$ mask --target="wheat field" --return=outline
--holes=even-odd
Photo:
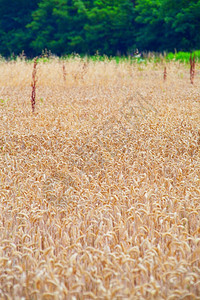
[[[15,62],[0,61],[0,255],[0,299],[140,299],[200,299],[200,109],[200,64],[196,65],[194,84],[190,83],[189,66],[176,62],[144,63],[116,62],[107,60],[96,62],[83,60],[78,57],[64,61],[52,57],[49,62],[39,62],[37,66],[36,101],[35,112],[31,111],[31,87],[33,63],[20,59]],[[165,65],[167,70],[167,79],[163,81],[163,72]]]

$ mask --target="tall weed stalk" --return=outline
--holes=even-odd
[[[163,78],[165,82],[167,78],[167,69],[165,65],[164,69]]]
[[[195,70],[195,53],[192,58],[192,54],[190,54],[190,78],[191,84],[194,84],[194,80]]]
[[[36,98],[36,91],[37,75],[37,68],[38,60],[37,62],[38,57],[37,56],[34,60],[33,70],[32,75],[32,81],[31,86],[32,88],[31,99],[32,110],[33,114],[35,110],[35,106],[36,102],[35,100]]]

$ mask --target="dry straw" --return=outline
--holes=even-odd
[[[188,84],[188,71],[186,66],[175,62],[167,63],[169,77],[163,83],[163,64],[153,63],[142,64],[123,62],[117,64],[113,61],[96,62],[85,61],[77,57],[64,62],[67,72],[67,80],[63,83],[63,71],[59,59],[55,58],[47,62],[40,61],[40,68],[37,68],[37,114],[30,114],[29,108],[30,98],[30,83],[36,79],[36,59],[34,65],[34,78],[32,65],[24,61],[0,63],[0,120],[0,268],[0,299],[182,299],[199,299],[200,295],[200,184],[199,170],[200,164],[199,141],[199,75],[196,71],[195,85]],[[197,62],[196,69],[200,69]]]

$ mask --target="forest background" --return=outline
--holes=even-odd
[[[167,51],[191,51],[200,49],[200,0],[139,0],[135,1],[131,0],[31,0],[9,0],[11,1],[0,0],[0,54],[5,57],[9,57],[15,55],[19,55],[23,50],[28,57],[33,57],[40,54],[45,49],[51,50],[52,53],[60,56],[74,53],[92,55],[97,52],[101,55],[131,55],[137,47],[141,51],[154,51],[158,52]]]

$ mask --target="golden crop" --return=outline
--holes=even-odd
[[[100,62],[83,61],[78,58],[62,62],[54,58],[47,63],[39,62],[37,66],[36,100],[34,114],[31,108],[31,85],[33,64],[22,60],[15,62],[0,62],[0,247],[0,299],[169,299],[200,299],[200,89],[199,64],[196,65],[194,84],[190,83],[189,66],[173,62],[167,64],[167,77],[163,80],[164,64],[149,63],[143,64],[108,61]]]

